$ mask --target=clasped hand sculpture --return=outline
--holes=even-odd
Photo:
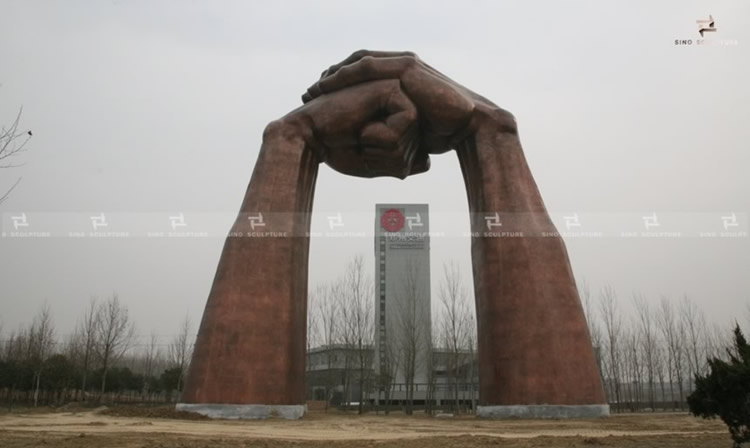
[[[392,176],[402,178],[429,170],[429,156],[455,149],[462,170],[468,198],[472,231],[472,258],[478,334],[479,376],[479,416],[582,417],[608,415],[608,408],[565,246],[552,224],[524,156],[513,116],[488,100],[453,81],[408,52],[359,51],[329,68],[303,96],[303,105],[267,126],[258,160],[231,235],[247,235],[226,239],[198,336],[179,408],[215,416],[257,418],[276,412],[293,419],[304,414],[307,281],[310,218],[318,166],[322,161],[343,174],[363,177]],[[514,229],[510,237],[487,231],[490,216],[505,229]],[[256,224],[275,236],[256,237]]]
[[[468,137],[490,122],[500,126],[507,132],[515,133],[515,122],[511,114],[466,88],[456,83],[422,61],[412,52],[387,52],[362,50],[324,71],[321,77],[302,97],[305,104],[271,125],[268,132],[291,132],[303,137],[307,146],[317,154],[320,160],[341,173],[361,177],[393,176],[401,178],[429,170],[429,154],[441,154],[455,147]]]

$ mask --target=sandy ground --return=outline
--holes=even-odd
[[[288,447],[449,447],[453,448],[494,446],[530,448],[548,446],[573,447],[607,446],[616,447],[684,447],[707,448],[732,446],[727,431],[722,422],[697,419],[686,414],[635,414],[614,416],[607,419],[586,420],[482,420],[467,416],[451,418],[432,418],[418,415],[409,417],[401,415],[370,415],[360,416],[337,413],[312,412],[299,422],[274,419],[262,421],[220,421],[210,420],[192,421],[145,417],[128,417],[105,415],[99,410],[81,412],[19,412],[0,414],[0,447],[7,448],[44,446],[49,447],[261,447],[273,448]]]

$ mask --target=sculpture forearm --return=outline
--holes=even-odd
[[[457,151],[466,186],[472,223],[472,253],[478,324],[481,405],[543,404],[586,405],[605,402],[585,321],[565,246],[548,214],[524,156],[514,119],[505,111],[496,111],[485,116],[475,134],[466,138]]]
[[[202,320],[190,370],[182,399],[184,403],[258,403],[284,405],[294,405],[304,402],[304,383],[297,380],[304,374],[305,356],[305,330],[306,322],[307,266],[309,239],[307,235],[318,163],[296,128],[282,122],[273,122],[266,130],[262,147],[238,216],[225,243]]]

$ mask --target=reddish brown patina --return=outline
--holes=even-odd
[[[606,403],[585,320],[565,248],[550,219],[522,151],[514,118],[500,107],[442,75],[410,52],[360,52],[329,68],[303,97],[304,105],[266,127],[263,143],[240,213],[226,242],[206,306],[182,398],[186,403],[295,405],[304,403],[307,274],[310,216],[318,163],[323,162],[345,174],[364,177],[393,176],[401,178],[429,170],[429,156],[455,149],[461,166],[469,202],[472,231],[472,254],[478,325],[480,405],[586,405]]]

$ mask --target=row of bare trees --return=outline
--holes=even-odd
[[[435,390],[440,390],[439,399],[449,400],[455,412],[473,409],[476,395],[476,325],[473,298],[455,263],[444,266],[431,325],[419,316],[414,305],[424,292],[416,291],[416,271],[404,281],[399,336],[394,344],[387,344],[385,369],[374,371],[376,299],[372,278],[367,274],[361,255],[351,260],[339,280],[316,287],[310,295],[308,330],[308,351],[314,354],[317,347],[337,348],[320,352],[328,375],[316,380],[325,386],[327,404],[341,387],[344,401],[357,401],[360,412],[372,392],[384,392],[386,405],[397,380],[406,386],[407,398],[406,410],[410,410],[416,387],[415,372],[422,369],[427,371],[428,402],[436,397]],[[165,344],[155,333],[140,343],[126,305],[115,294],[105,300],[91,299],[81,316],[74,333],[58,341],[51,309],[45,304],[28,324],[6,334],[0,341],[0,397],[10,404],[21,399],[30,404],[112,399],[126,392],[130,400],[173,401],[182,387],[192,352],[194,333],[187,315],[177,333]],[[693,388],[693,377],[706,372],[706,358],[724,356],[730,343],[730,330],[708,322],[704,312],[688,296],[675,301],[664,298],[653,302],[639,293],[623,301],[610,286],[593,295],[585,281],[580,289],[584,310],[608,398],[616,410],[680,408]],[[432,334],[426,344],[414,335],[428,325]],[[315,373],[314,362],[308,362],[308,375]],[[401,366],[402,378],[395,377]],[[746,316],[750,323],[750,304]],[[468,400],[471,405],[460,408]]]
[[[368,391],[379,397],[384,391],[386,404],[395,381],[403,381],[407,399],[406,412],[410,410],[409,401],[414,397],[415,371],[427,369],[428,401],[436,388],[442,391],[441,398],[445,400],[447,391],[454,412],[473,409],[477,393],[476,348],[477,331],[473,298],[456,263],[444,265],[432,318],[431,337],[425,345],[417,336],[420,326],[430,325],[419,318],[415,307],[420,294],[415,272],[404,272],[401,302],[406,307],[399,310],[397,338],[385,348],[385,364],[378,372],[373,356],[378,356],[375,344],[376,289],[364,271],[362,256],[351,261],[342,276],[334,282],[318,286],[309,297],[308,349],[319,347],[339,347],[343,349],[324,351],[324,363],[332,372],[326,387],[329,401],[334,389],[343,386],[343,398],[348,401],[353,383],[358,383],[358,394],[351,401],[358,401],[360,413]],[[706,373],[708,357],[723,357],[731,341],[728,327],[709,323],[703,310],[687,295],[675,301],[665,297],[655,300],[638,293],[624,299],[609,285],[594,295],[585,281],[580,288],[582,302],[608,400],[615,410],[683,409],[686,398],[692,391],[695,375]],[[746,314],[750,323],[750,304]],[[402,378],[395,378],[399,370]],[[459,407],[468,401],[470,405]]]
[[[147,342],[139,344],[135,332],[135,327],[126,305],[121,302],[117,293],[105,300],[91,299],[79,320],[75,332],[58,341],[50,307],[46,304],[38,311],[30,324],[12,331],[0,341],[0,397],[6,400],[9,406],[20,400],[36,406],[42,402],[54,404],[72,400],[97,402],[126,395],[131,400],[172,400],[181,389],[192,352],[194,336],[189,318],[185,317],[177,334],[166,344],[160,342],[156,334],[152,334]]]
[[[628,299],[619,298],[612,287],[604,287],[595,298],[585,281],[580,288],[582,300],[593,345],[596,351],[608,399],[619,410],[633,410],[665,408],[683,408],[687,395],[693,391],[695,374],[705,374],[707,367],[707,358],[714,356],[723,357],[730,342],[731,331],[721,326],[708,324],[705,313],[687,295],[676,301],[663,296],[657,301],[648,300],[644,295],[635,292],[629,300],[633,312],[627,314],[623,309],[628,303]]]

